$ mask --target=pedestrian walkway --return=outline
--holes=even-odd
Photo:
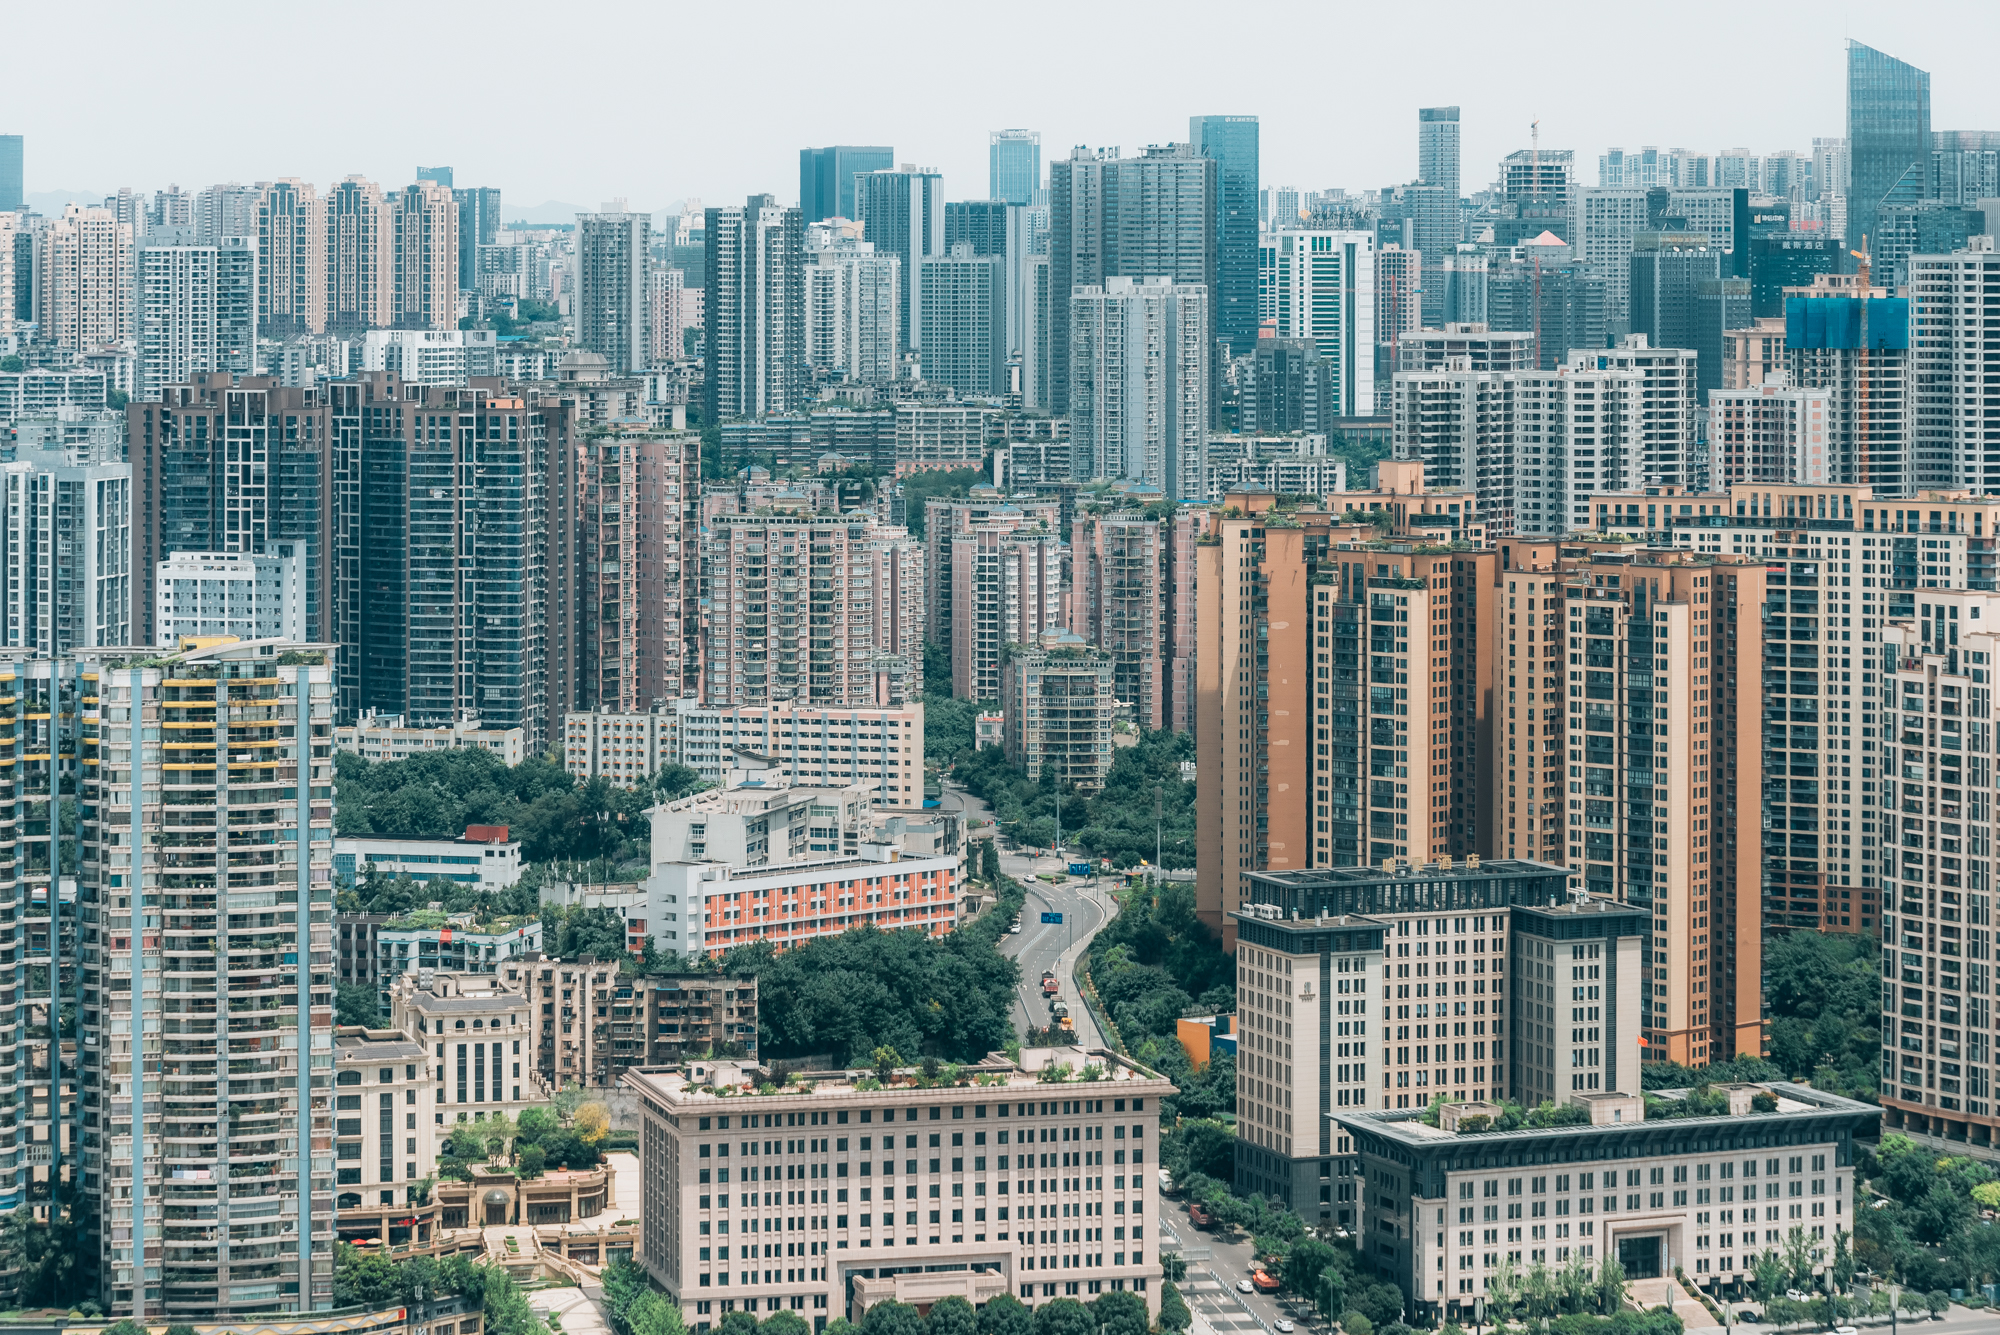
[[[1629,1281],[1627,1289],[1627,1301],[1642,1311],[1670,1307],[1673,1314],[1681,1320],[1688,1335],[1701,1331],[1722,1331],[1712,1312],[1671,1276]]]
[[[529,1306],[543,1316],[554,1315],[562,1335],[611,1335],[601,1306],[602,1288],[586,1289],[571,1287],[538,1289],[528,1294]]]

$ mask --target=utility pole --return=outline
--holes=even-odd
[[[1156,836],[1155,877],[1156,889],[1159,883],[1161,869],[1162,839],[1163,784],[1156,784],[1155,795],[1155,804]]]

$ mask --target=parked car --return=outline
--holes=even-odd
[[[1796,1289],[1788,1289],[1785,1296],[1792,1301],[1797,1302],[1805,1302],[1810,1301],[1810,1295]]]
[[[1018,934],[1022,932],[1024,925],[1017,919],[1008,929],[1011,934]]]

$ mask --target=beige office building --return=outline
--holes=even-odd
[[[955,1294],[977,1305],[1008,1292],[1034,1307],[1063,1296],[1084,1301],[1104,1292],[1136,1292],[1157,1313],[1160,1281],[1157,1181],[1160,1100],[1174,1091],[1167,1080],[1105,1049],[1024,1049],[1017,1064],[998,1052],[962,1069],[966,1084],[918,1088],[907,1070],[881,1089],[867,1071],[826,1072],[802,1093],[758,1094],[768,1072],[735,1062],[693,1062],[681,1068],[630,1071],[623,1079],[641,1102],[644,1229],[639,1259],[699,1333],[711,1329],[728,1313],[792,1310],[815,1325],[838,1317],[859,1323],[868,1308],[887,1299],[923,1306]],[[1070,1068],[1059,1083],[1043,1077],[1055,1067]]]
[[[1648,975],[1645,910],[1606,898],[1572,893],[1562,868],[1532,861],[1465,859],[1253,875],[1250,901],[1236,912],[1238,1015],[1236,1178],[1239,1188],[1281,1200],[1310,1224],[1331,1228],[1366,1224],[1352,1146],[1329,1119],[1360,1109],[1421,1109],[1440,1096],[1458,1101],[1510,1099],[1525,1105],[1638,1083],[1642,991]]]

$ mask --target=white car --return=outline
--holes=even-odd
[[[1010,926],[1009,931],[1012,934],[1018,934],[1022,932],[1023,926],[1021,922],[1017,921]]]
[[[1286,1319],[1280,1319],[1274,1322],[1274,1329],[1281,1335],[1292,1335],[1295,1329],[1294,1323]]]
[[[1254,1287],[1248,1279],[1239,1279],[1236,1283],[1236,1288],[1238,1292],[1247,1294],[1254,1292]]]
[[[1850,1326],[1839,1326],[1834,1329],[1834,1335],[1858,1335],[1857,1328]]]
[[[1810,1295],[1796,1289],[1788,1289],[1785,1296],[1792,1301],[1797,1302],[1803,1302],[1810,1301]]]

